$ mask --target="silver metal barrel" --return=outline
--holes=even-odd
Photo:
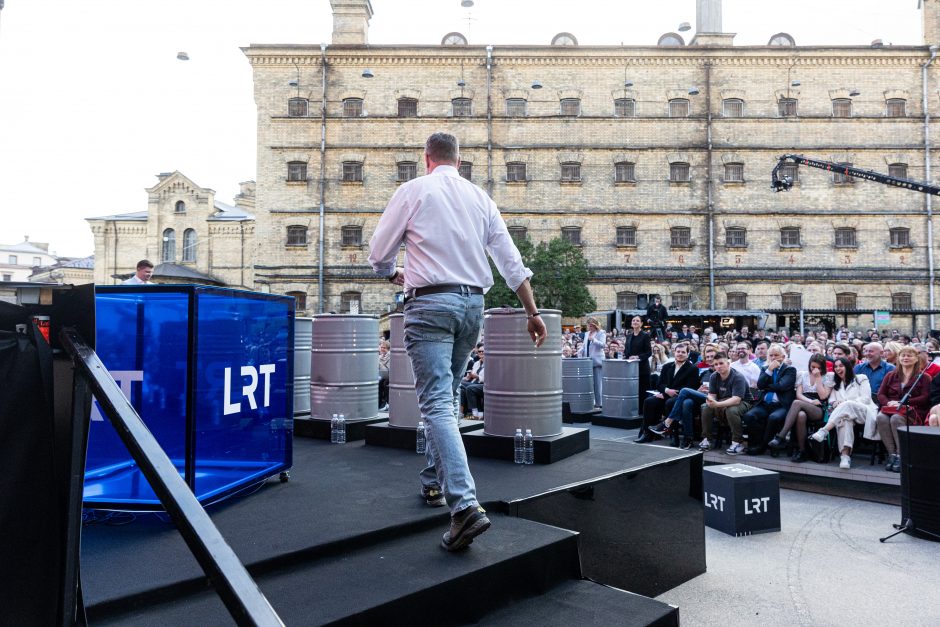
[[[593,360],[589,358],[570,358],[562,360],[563,394],[563,402],[569,403],[570,411],[574,413],[588,413],[593,410],[595,401],[593,383]]]
[[[296,317],[294,328],[294,416],[310,414],[311,383],[311,375],[312,318],[306,317]]]
[[[421,418],[415,387],[413,368],[404,346],[404,315],[399,313],[389,316],[391,353],[389,373],[389,424],[398,427],[416,427]]]
[[[311,359],[311,419],[330,419],[334,413],[343,413],[348,420],[372,418],[378,415],[378,345],[379,339],[378,320],[375,316],[355,314],[321,314],[313,317]]]
[[[638,406],[639,362],[613,359],[605,359],[603,366],[602,389],[603,403],[603,415],[607,417],[630,418],[638,418]]]
[[[562,432],[562,358],[561,312],[557,310],[540,310],[548,332],[547,338],[541,347],[536,349],[527,331],[527,319],[523,309],[500,308],[487,310],[484,315],[484,337],[486,352],[484,378],[484,432],[489,435],[512,436],[517,428],[530,429],[535,437],[558,435]]]

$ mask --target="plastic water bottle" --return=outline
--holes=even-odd
[[[524,437],[521,428],[517,428],[514,437],[514,462],[517,464],[524,464]]]
[[[423,421],[419,421],[416,430],[416,452],[419,454],[426,454],[427,441],[426,428]]]
[[[337,444],[346,444],[346,423],[344,414],[339,414],[337,426]]]
[[[534,464],[534,441],[531,429],[526,429],[524,437],[524,464]]]
[[[338,443],[338,423],[339,421],[337,413],[333,413],[331,421],[331,443]]]

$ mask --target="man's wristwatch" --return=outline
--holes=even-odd
[[[399,273],[396,269],[391,275],[387,277],[387,280],[391,283],[393,283],[397,277]]]
[[[529,315],[527,315],[527,319],[531,319],[535,317],[539,317],[540,316],[540,312],[536,312],[536,313]]]

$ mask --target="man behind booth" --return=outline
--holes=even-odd
[[[527,331],[537,347],[544,342],[547,330],[540,318],[529,281],[533,273],[526,268],[494,202],[484,191],[459,175],[459,145],[454,135],[437,132],[427,139],[424,157],[427,174],[401,185],[388,203],[371,240],[369,261],[376,273],[405,288],[404,337],[406,351],[412,363],[420,409],[427,426],[429,466],[421,473],[422,495],[430,505],[443,505],[433,495],[441,490],[451,513],[450,529],[442,537],[442,547],[449,551],[461,550],[489,528],[490,522],[479,503],[455,416],[454,395],[468,357],[480,333],[485,291],[493,285],[487,251],[509,287],[518,295],[527,316]],[[406,247],[404,269],[395,267],[395,263],[402,242]]]
[[[646,315],[647,321],[656,337],[660,342],[664,341],[664,337],[663,333],[668,315],[667,308],[663,305],[660,296],[655,296],[653,301],[647,308]]]
[[[123,285],[131,285],[152,284],[150,280],[153,274],[154,266],[148,259],[142,259],[137,263],[135,276],[134,275],[122,282]]]

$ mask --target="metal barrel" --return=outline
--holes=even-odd
[[[563,394],[563,401],[568,403],[572,413],[588,413],[593,410],[595,401],[593,383],[593,360],[589,358],[570,358],[562,360]]]
[[[486,351],[484,377],[484,432],[489,435],[512,436],[517,428],[530,429],[535,437],[559,435],[562,431],[562,358],[561,312],[557,310],[539,310],[548,332],[542,347],[536,348],[527,330],[527,321],[524,309],[500,308],[487,310],[484,315],[484,335]]]
[[[415,387],[413,367],[404,347],[404,314],[398,313],[389,316],[391,353],[389,372],[389,425],[399,427],[416,427],[421,418]]]
[[[639,362],[613,359],[605,359],[603,365],[602,390],[603,402],[603,415],[608,417],[631,418],[638,418],[638,404]]]
[[[310,405],[311,389],[310,384],[312,336],[312,318],[306,317],[295,317],[295,327],[294,342],[295,346],[294,359],[294,416],[310,414]]]
[[[346,420],[373,418],[378,414],[378,345],[379,339],[378,320],[375,316],[356,314],[322,314],[313,316],[311,354],[311,419],[330,419],[334,413],[345,415]]]

